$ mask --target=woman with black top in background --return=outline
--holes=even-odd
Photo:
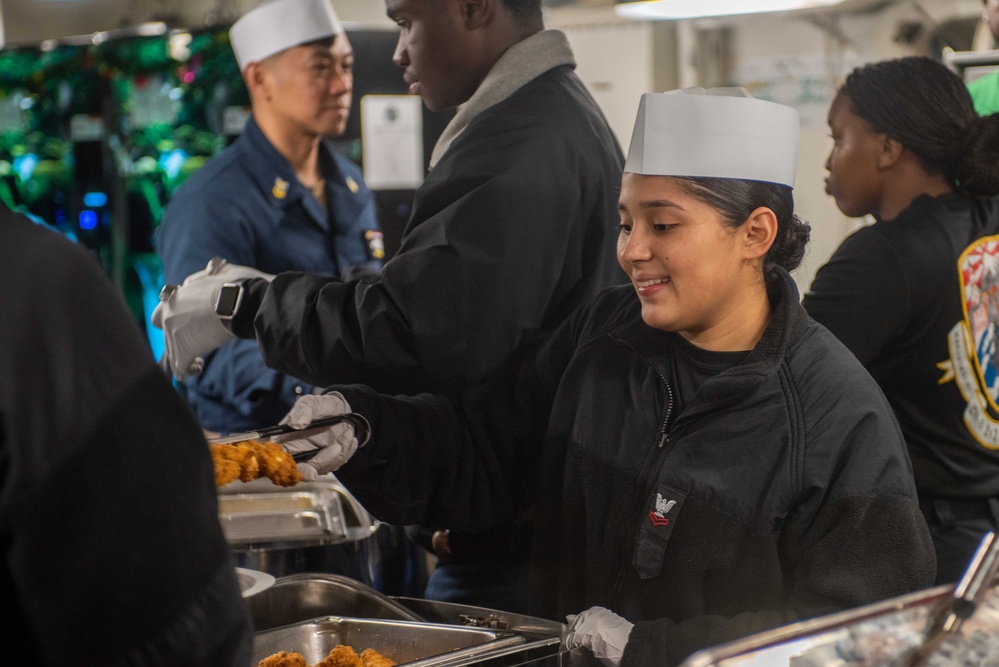
[[[996,356],[999,291],[999,203],[992,197],[999,192],[999,116],[978,118],[963,80],[940,63],[926,57],[909,57],[866,65],[851,72],[835,98],[828,115],[834,145],[827,161],[827,189],[843,213],[854,218],[871,214],[877,221],[848,237],[817,275],[803,302],[808,313],[842,340],[881,385],[901,425],[912,460],[921,508],[927,518],[938,557],[938,583],[955,582],[960,576],[985,531],[999,529],[999,360]]]

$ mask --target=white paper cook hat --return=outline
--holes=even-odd
[[[229,32],[230,41],[241,71],[251,62],[256,62],[292,47],[344,33],[343,29],[329,0],[271,0],[254,8],[245,14],[232,25]]]
[[[688,88],[666,93],[645,93],[641,99],[624,171],[646,175],[732,178],[778,183],[793,187],[797,161],[800,129],[798,111],[784,105],[753,98],[742,88]]]

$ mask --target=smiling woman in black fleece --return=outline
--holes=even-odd
[[[633,284],[607,289],[550,335],[533,343],[495,382],[451,396],[388,397],[363,386],[336,386],[337,396],[306,396],[292,409],[319,413],[353,410],[366,416],[372,424],[372,443],[344,456],[336,474],[374,515],[386,521],[479,529],[520,521],[534,526],[531,548],[536,613],[556,618],[572,615],[566,644],[589,649],[608,666],[644,667],[677,665],[695,650],[797,620],[917,590],[932,583],[935,564],[929,533],[916,501],[912,471],[899,428],[877,384],[843,345],[805,314],[789,272],[800,263],[810,228],[793,214],[792,187],[797,150],[798,115],[787,107],[751,98],[676,93],[644,96],[620,192],[618,260]]]

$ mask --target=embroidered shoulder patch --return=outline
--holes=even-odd
[[[986,449],[999,449],[999,324],[999,235],[980,238],[965,249],[958,261],[964,319],[955,324],[948,336],[949,359],[936,365],[945,373],[938,383],[955,382],[967,405],[963,415],[963,421],[970,434]]]

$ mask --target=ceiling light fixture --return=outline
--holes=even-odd
[[[661,20],[686,19],[719,16],[821,8],[839,4],[844,0],[640,0],[642,1],[622,2],[615,5],[615,13],[620,16],[634,19]]]

